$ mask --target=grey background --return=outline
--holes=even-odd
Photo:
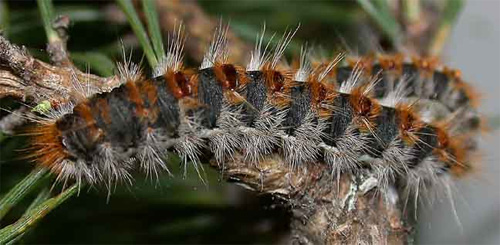
[[[431,206],[420,209],[418,244],[500,244],[500,130],[497,129],[486,134],[481,144],[481,162],[477,163],[478,171],[465,179],[457,181],[454,200],[461,225],[457,222],[450,203],[444,195],[442,202],[438,202]],[[498,116],[500,112],[500,0],[470,0],[465,3],[465,7],[457,22],[444,53],[444,63],[452,67],[462,70],[463,77],[476,88],[482,95],[480,111],[487,116]]]

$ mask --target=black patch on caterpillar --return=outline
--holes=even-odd
[[[87,164],[91,163],[93,158],[96,154],[96,148],[97,144],[90,140],[89,134],[89,128],[82,128],[80,129],[76,129],[63,134],[63,143],[66,148],[70,152],[76,157],[84,159]]]
[[[412,153],[413,157],[407,163],[410,169],[416,167],[420,163],[428,156],[431,154],[434,149],[438,144],[438,141],[435,128],[429,125],[423,127],[417,132],[419,140],[413,145],[412,149]]]
[[[254,121],[258,114],[262,110],[267,99],[267,88],[265,83],[265,79],[261,71],[251,71],[246,73],[249,81],[249,82],[246,86],[246,100],[253,108],[246,107],[244,111],[246,115],[245,120],[248,126],[253,126]]]
[[[439,100],[447,90],[449,85],[449,81],[448,77],[444,74],[440,72],[434,72],[433,76],[434,82],[434,93],[431,98],[432,99],[437,99]]]
[[[396,120],[396,111],[394,108],[386,107],[381,107],[381,111],[375,121],[374,134],[370,134],[369,137],[368,147],[367,153],[371,156],[377,158],[381,157],[382,153],[387,147],[392,140],[396,138],[399,134],[399,129]]]
[[[296,128],[302,124],[305,117],[310,110],[311,102],[311,95],[310,91],[306,85],[302,83],[298,85],[291,88],[291,95],[292,100],[285,120],[284,125],[288,134],[292,135]]]
[[[84,125],[85,122],[84,121],[81,117],[77,116],[75,116],[75,113],[70,113],[72,114],[67,114],[63,116],[63,117],[56,121],[56,125],[57,129],[63,133],[64,133],[71,130],[77,125]]]
[[[95,152],[96,146],[95,142],[89,139],[90,134],[89,129],[86,125],[86,121],[77,114],[67,114],[57,122],[56,126],[61,132],[61,139],[62,143],[66,149],[70,152],[73,157],[84,159],[88,163],[90,163]]]
[[[376,83],[373,89],[374,97],[379,98],[379,97],[383,97],[389,89],[393,89],[391,88],[389,88],[389,83],[388,78],[383,71],[383,69],[380,64],[375,64],[374,66],[373,64],[372,75],[376,75],[380,73],[382,70],[382,76],[379,77],[380,81]]]
[[[407,82],[408,96],[415,96],[415,84],[417,79],[419,79],[419,72],[417,67],[411,64],[403,64],[402,69],[402,74],[404,74]]]
[[[333,105],[336,109],[328,123],[329,127],[324,130],[326,137],[323,141],[332,146],[336,146],[336,142],[338,137],[342,136],[345,132],[348,126],[352,123],[353,117],[353,112],[349,100],[349,94],[342,94],[342,93],[335,97],[333,101]]]
[[[174,137],[176,133],[175,132],[179,125],[179,106],[178,101],[170,92],[165,81],[163,76],[155,78],[155,83],[157,90],[157,104],[159,111],[157,120],[154,125],[156,127],[165,127],[167,133],[172,134],[169,136]]]
[[[221,110],[224,96],[222,86],[218,81],[212,68],[208,68],[200,70],[199,75],[199,86],[198,90],[200,102],[204,105],[203,112],[204,117],[203,118],[202,125],[210,129],[216,127],[216,122]]]
[[[125,85],[115,89],[108,96],[102,97],[108,100],[109,110],[109,115],[111,119],[111,123],[105,128],[105,134],[107,139],[112,142],[113,145],[120,145],[125,148],[138,145],[136,144],[141,138],[145,129],[145,125],[141,124],[135,112],[136,105],[129,100],[128,91]],[[95,102],[95,97],[90,100]]]

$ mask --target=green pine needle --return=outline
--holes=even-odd
[[[5,244],[10,242],[15,239],[16,239],[39,221],[54,209],[57,207],[67,199],[72,196],[78,192],[78,186],[79,185],[75,184],[60,194],[43,202],[35,207],[31,207],[31,209],[17,221],[13,224],[7,226],[0,230],[0,244]]]
[[[34,210],[41,204],[50,198],[50,189],[46,186],[37,196],[26,210],[21,219],[24,218],[28,218],[33,211]],[[18,235],[7,243],[7,245],[12,244],[17,244],[17,240],[18,241],[29,231],[26,231]]]
[[[143,10],[147,21],[148,29],[152,44],[158,61],[162,59],[165,54],[162,38],[162,34],[160,28],[158,20],[158,16],[156,8],[154,1],[143,1]]]
[[[366,0],[357,0],[358,4],[363,8],[368,15],[376,21],[378,25],[388,38],[389,37],[393,45],[396,46],[400,43],[400,39],[402,36],[401,32],[401,28],[396,19],[392,15],[386,1],[382,0],[372,0],[374,1]]]
[[[38,5],[39,9],[42,19],[44,27],[49,43],[59,41],[59,37],[57,33],[52,27],[52,23],[54,19],[54,8],[51,0],[37,0]]]
[[[9,28],[9,23],[10,21],[9,10],[7,5],[8,4],[3,1],[0,1],[0,33],[5,36],[7,36],[7,32]]]
[[[158,61],[156,57],[151,44],[148,36],[141,22],[133,5],[131,0],[117,0],[117,2],[120,7],[125,14],[138,40],[142,47],[148,61],[151,67],[157,67]]]
[[[49,176],[48,170],[45,168],[38,168],[33,171],[28,175],[8,192],[0,201],[0,219],[4,217],[8,212],[11,208],[21,201],[24,197],[30,193],[44,182]]]

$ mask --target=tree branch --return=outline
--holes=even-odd
[[[24,96],[25,96],[23,92],[25,87],[22,80],[18,77],[14,75],[11,71],[7,70],[2,70],[2,68],[0,65],[0,98],[3,97],[10,96],[18,98],[22,98],[24,101]]]
[[[57,66],[66,67],[72,67],[73,64],[69,57],[69,53],[67,49],[67,43],[68,37],[67,33],[68,27],[70,23],[70,20],[68,16],[59,16],[54,22],[52,27],[56,32],[58,38],[54,39],[50,39],[46,49],[49,54],[52,63]]]
[[[309,164],[299,168],[295,171],[291,171],[285,162],[277,155],[270,156],[255,164],[246,164],[241,155],[236,155],[233,161],[227,162],[222,166],[212,161],[211,165],[219,169],[226,180],[234,182],[252,190],[277,196],[284,204],[289,206],[292,216],[291,228],[292,232],[291,243],[298,244],[405,244],[408,240],[411,228],[403,220],[400,203],[397,191],[379,192],[376,185],[370,184],[374,179],[370,177],[370,173],[367,169],[355,175],[343,174],[337,179],[333,177],[325,163]]]
[[[86,86],[90,86],[97,91],[109,91],[120,84],[117,77],[102,78],[88,73],[82,72],[72,66],[68,67],[61,67],[50,65],[31,56],[25,49],[12,44],[0,35],[0,98],[7,96],[13,96],[23,100],[29,97],[36,104],[44,100],[49,100],[55,103],[62,103],[74,100],[74,82],[80,82]]]

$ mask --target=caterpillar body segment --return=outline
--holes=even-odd
[[[423,58],[406,59],[403,55],[368,57],[352,62],[341,62],[341,54],[327,63],[309,62],[305,50],[298,69],[292,69],[280,63],[282,54],[293,33],[286,34],[272,53],[259,41],[246,68],[228,62],[226,29],[220,27],[199,71],[186,70],[181,63],[183,34],[172,41],[165,58],[155,70],[155,78],[146,78],[138,69],[122,66],[121,73],[123,84],[109,92],[91,96],[74,105],[72,112],[50,119],[33,129],[33,156],[38,163],[49,168],[65,181],[72,180],[93,184],[104,183],[109,186],[118,181],[130,181],[130,171],[137,167],[150,176],[157,176],[160,170],[167,170],[168,152],[173,151],[179,154],[186,164],[192,161],[201,172],[200,159],[212,158],[220,166],[237,154],[248,163],[257,162],[271,155],[279,155],[293,172],[305,165],[319,162],[328,166],[333,174],[332,181],[339,173],[356,171],[361,168],[371,168],[381,183],[395,183],[396,179],[413,183],[431,182],[443,175],[456,175],[467,171],[470,167],[469,155],[475,148],[475,133],[480,127],[474,93],[460,78],[459,73],[446,68],[438,69],[436,64]]]

